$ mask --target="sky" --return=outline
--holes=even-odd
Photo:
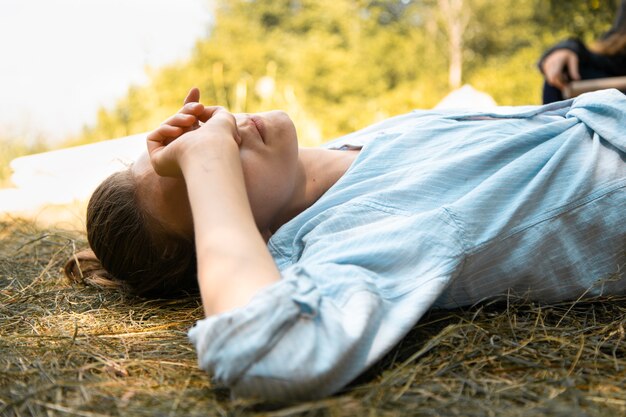
[[[23,138],[26,142],[40,136],[52,144],[80,131],[83,126],[94,123],[99,106],[113,106],[117,99],[124,97],[129,85],[146,83],[146,67],[156,68],[188,57],[196,40],[207,35],[211,24],[210,0],[0,0],[0,137]]]

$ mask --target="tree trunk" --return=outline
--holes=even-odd
[[[449,85],[452,90],[460,87],[462,83],[462,63],[463,41],[463,35],[468,23],[469,19],[464,0],[438,0],[439,7],[444,23],[448,39],[449,71]]]

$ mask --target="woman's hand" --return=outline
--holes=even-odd
[[[168,119],[152,132],[148,135],[148,140],[169,143],[183,134],[189,131],[197,129],[200,125],[199,122],[201,118],[205,117],[204,112],[204,107],[199,102],[200,94],[198,88],[192,88],[185,99],[183,106],[178,113]]]
[[[162,176],[178,177],[182,176],[182,166],[185,157],[213,157],[222,155],[226,148],[235,148],[241,142],[233,115],[221,107],[217,106],[206,107],[199,103],[199,92],[198,88],[192,88],[186,98],[184,105],[178,113],[168,119],[160,126],[148,135],[147,140],[148,151],[152,165],[157,173]]]
[[[541,66],[542,71],[548,84],[561,89],[565,88],[568,83],[573,80],[580,80],[578,55],[574,52],[568,49],[557,49],[548,55],[544,60]]]

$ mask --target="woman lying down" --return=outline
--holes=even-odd
[[[188,331],[202,367],[237,396],[252,396],[275,401],[317,398],[337,392],[397,344],[428,309],[465,306],[486,300],[512,296],[544,302],[626,293],[626,277],[617,278],[626,258],[626,97],[613,89],[547,105],[499,108],[489,113],[461,111],[417,111],[384,121],[318,148],[298,147],[295,127],[286,113],[232,114],[222,108],[200,105],[198,89],[191,89],[183,108],[147,136],[147,152],[127,170],[112,175],[97,188],[89,203],[87,218],[88,239],[93,252],[84,252],[67,265],[67,273],[101,286],[118,287],[142,296],[161,297],[199,288],[206,316]],[[99,272],[93,253],[107,272]]]

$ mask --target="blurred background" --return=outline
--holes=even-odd
[[[199,86],[204,104],[222,104],[234,112],[252,112],[274,108],[286,110],[294,120],[302,144],[313,146],[387,117],[416,109],[430,109],[463,86],[490,96],[497,105],[540,104],[542,78],[535,64],[544,50],[561,39],[575,36],[589,43],[611,27],[619,0],[23,0],[0,0],[0,211],[11,216],[25,214],[81,224],[85,197],[106,172],[129,163],[142,148],[143,134],[177,111],[190,86]],[[111,140],[106,147],[80,146]],[[61,207],[43,215],[45,204]],[[35,158],[22,156],[47,151]],[[68,212],[68,203],[78,208]]]

